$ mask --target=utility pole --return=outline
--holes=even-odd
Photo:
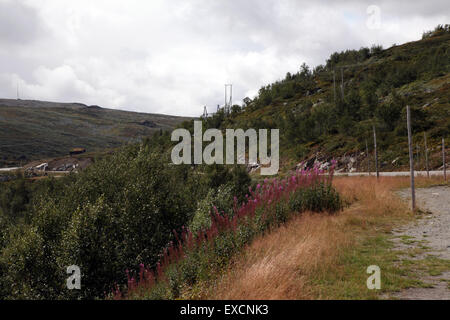
[[[366,146],[366,150],[367,166],[367,171],[369,176],[371,175],[370,170],[370,160],[368,146],[367,139],[365,140]]]
[[[442,152],[443,164],[444,180],[445,182],[446,180],[446,163],[445,146],[445,140],[443,136],[442,141]]]
[[[426,165],[427,177],[429,178],[430,176],[429,171],[428,154],[427,141],[426,132],[424,132],[424,136],[425,150],[425,159]]]
[[[227,109],[227,86],[225,83],[225,87],[224,98],[225,99],[224,106],[224,112],[226,115]]]
[[[232,102],[233,98],[232,100],[233,91],[233,87],[231,83],[230,88],[230,98],[229,109],[229,113],[231,112]]]
[[[342,99],[344,99],[344,87],[343,72],[343,67],[341,67],[341,89]]]
[[[17,100],[20,100],[19,89],[19,84],[17,81]]]
[[[415,211],[415,195],[414,174],[414,165],[413,158],[412,141],[410,111],[410,107],[408,104],[407,109],[407,119],[408,139],[409,152],[410,168],[410,178],[411,186],[412,206],[412,210]]]
[[[376,135],[375,125],[373,125],[374,144],[375,156],[375,164],[377,180],[379,179],[379,175],[378,160],[377,144],[377,140]]]
[[[335,73],[335,69],[333,69],[333,79],[334,95],[334,102],[336,108],[336,80]]]

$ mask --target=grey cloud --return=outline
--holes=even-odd
[[[24,45],[36,40],[41,34],[42,30],[42,24],[35,9],[26,5],[22,2],[16,1],[4,1],[0,1],[0,43],[3,45],[15,44]]]
[[[0,97],[15,97],[16,82],[20,84],[24,97],[31,98],[81,102],[131,110],[187,115],[199,115],[206,103],[212,112],[218,103],[223,103],[223,83],[234,83],[235,102],[239,102],[247,95],[256,92],[261,86],[281,78],[288,72],[296,72],[303,62],[313,65],[324,63],[332,52],[380,43],[386,47],[392,44],[419,39],[422,32],[448,20],[449,14],[447,1],[408,1],[366,0],[360,1],[250,0],[242,1],[238,0],[104,1],[71,0],[19,1],[0,0]],[[377,5],[381,8],[382,29],[370,30],[365,26],[368,5]]]

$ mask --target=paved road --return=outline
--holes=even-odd
[[[16,167],[12,168],[0,168],[0,173],[5,172],[11,172],[16,170],[23,169],[22,167]],[[72,172],[70,171],[45,171],[45,173],[50,174],[68,174]]]
[[[0,172],[7,172],[14,171],[22,168],[20,167],[15,167],[11,168],[0,168]]]
[[[336,176],[366,176],[370,175],[366,172],[337,172],[333,174]],[[409,176],[411,172],[407,171],[402,171],[404,172],[380,172],[380,176]],[[3,172],[7,172],[14,171],[19,169],[23,169],[20,167],[15,167],[13,168],[0,168],[0,173]],[[441,176],[443,175],[443,171],[430,171],[430,176]],[[425,176],[427,175],[426,171],[415,171],[415,176]],[[375,176],[376,174],[372,172],[370,176]],[[446,173],[450,176],[450,170]],[[62,173],[69,173],[67,172],[59,172]]]
[[[404,171],[400,172],[380,172],[380,176],[410,176],[410,172],[408,171]],[[370,175],[366,172],[354,172],[350,173],[346,172],[338,172],[334,174],[336,175],[334,176],[366,176]],[[430,171],[430,176],[443,176],[443,171]],[[426,176],[428,172],[424,171],[415,171],[415,176]],[[376,176],[376,173],[372,172],[370,176]],[[447,175],[450,175],[450,171],[448,169],[447,171]]]

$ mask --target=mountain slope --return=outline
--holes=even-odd
[[[8,161],[27,160],[65,155],[73,148],[82,147],[90,151],[94,151],[117,146],[130,141],[134,141],[160,130],[169,130],[188,118],[165,115],[140,113],[109,109],[76,103],[61,103],[38,101],[0,99],[0,161],[7,163]]]
[[[437,26],[433,32],[426,33],[421,40],[391,47],[385,51],[379,46],[333,53],[324,65],[319,66],[312,70],[304,64],[296,74],[287,73],[284,79],[261,88],[256,99],[244,99],[244,107],[234,106],[229,117],[220,112],[206,121],[206,126],[249,128],[280,128],[281,153],[285,166],[290,168],[302,160],[327,162],[332,158],[338,158],[340,168],[362,170],[367,169],[366,140],[368,144],[371,165],[373,170],[373,140],[372,125],[377,131],[381,170],[395,170],[406,168],[408,163],[406,120],[406,105],[411,105],[415,152],[419,152],[416,168],[424,169],[424,131],[427,135],[432,167],[436,168],[442,165],[440,154],[440,144],[442,137],[450,138],[450,26]]]

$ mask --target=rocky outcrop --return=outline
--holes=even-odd
[[[358,169],[358,162],[359,164],[366,159],[366,154],[363,152],[360,153],[350,154],[334,158],[328,157],[320,153],[318,153],[314,156],[310,158],[305,161],[298,163],[295,169],[299,170],[308,168],[312,168],[316,167],[321,170],[328,170],[332,164],[332,160],[336,161],[335,171],[340,172],[356,172]]]

